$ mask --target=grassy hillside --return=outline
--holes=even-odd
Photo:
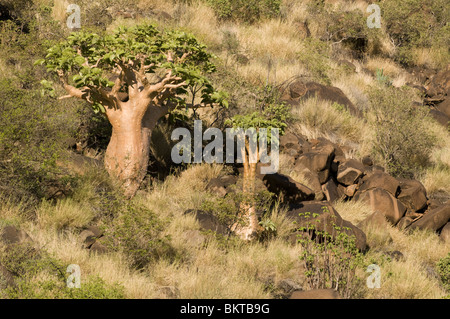
[[[258,198],[266,231],[257,241],[245,242],[235,237],[207,231],[188,210],[208,211],[221,217],[235,212],[234,194],[224,198],[210,187],[211,180],[234,172],[232,165],[206,164],[173,165],[170,159],[170,133],[175,126],[168,120],[162,120],[154,134],[148,174],[136,196],[129,201],[121,195],[119,183],[104,170],[102,162],[112,128],[103,115],[94,113],[87,103],[72,99],[56,99],[65,92],[58,84],[54,93],[45,92],[41,80],[58,82],[33,62],[45,56],[46,49],[69,35],[66,8],[73,1],[81,6],[81,29],[102,34],[120,27],[152,22],[162,29],[179,29],[193,34],[213,52],[218,71],[211,76],[215,86],[229,93],[229,108],[225,110],[207,109],[188,114],[185,122],[176,124],[190,127],[197,115],[208,126],[225,128],[227,118],[257,110],[269,87],[278,100],[288,101],[290,116],[286,132],[314,141],[323,138],[341,147],[344,158],[360,160],[367,156],[396,178],[414,178],[425,186],[429,205],[450,205],[450,129],[432,118],[425,94],[433,76],[448,67],[450,60],[449,5],[445,0],[421,1],[380,1],[382,22],[380,30],[366,28],[367,1],[233,0],[216,1],[204,0],[106,0],[94,1],[0,0],[0,229],[13,225],[30,236],[13,244],[0,239],[0,297],[7,298],[287,298],[293,290],[284,283],[293,282],[304,290],[311,289],[302,255],[304,246],[288,241],[291,229],[286,213],[289,209],[282,198],[265,194]],[[354,275],[340,292],[349,298],[449,298],[450,241],[431,230],[403,230],[387,223],[382,227],[363,227],[370,250],[354,255]],[[339,88],[362,116],[354,116],[341,104],[317,97],[289,102],[290,85],[298,80]],[[361,201],[340,200],[332,204],[344,219],[356,225],[373,213],[369,205]],[[281,153],[280,172],[312,188],[307,178],[298,171],[288,155]],[[68,264],[80,265],[82,273],[82,289],[66,288]],[[381,267],[381,289],[371,289],[366,286],[367,268],[371,263]],[[101,230],[95,236],[96,248],[86,249],[86,229],[91,225]],[[6,273],[12,276],[15,285],[4,285]]]

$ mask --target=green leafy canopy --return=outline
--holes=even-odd
[[[214,56],[206,51],[206,46],[200,43],[193,35],[178,30],[160,31],[155,25],[145,24],[129,28],[120,27],[110,34],[101,35],[83,31],[72,33],[67,39],[49,48],[45,57],[34,63],[40,65],[45,65],[48,71],[59,75],[64,74],[69,84],[77,88],[88,88],[93,91],[101,89],[111,89],[114,85],[114,75],[118,67],[125,65],[136,71],[143,69],[145,76],[151,73],[157,75],[164,71],[171,70],[173,75],[180,77],[186,84],[176,89],[177,96],[187,95],[189,87],[195,85],[202,88],[201,93],[202,102],[207,104],[216,103],[227,106],[227,96],[224,92],[216,91],[206,75],[217,70],[211,61]],[[94,109],[104,111],[101,104],[92,97]],[[120,88],[119,92],[127,92],[127,82]],[[185,105],[185,99],[177,98],[178,105]]]

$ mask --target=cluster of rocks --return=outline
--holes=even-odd
[[[307,182],[307,186],[286,175],[278,173],[264,175],[259,173],[259,163],[257,170],[257,177],[269,191],[282,196],[283,201],[289,205],[288,217],[293,219],[297,228],[305,225],[309,220],[302,216],[308,212],[318,217],[319,223],[319,230],[333,233],[331,220],[338,226],[343,226],[349,229],[348,233],[355,236],[358,248],[363,251],[366,249],[366,237],[360,227],[368,223],[381,220],[402,229],[428,229],[439,233],[443,240],[448,240],[450,231],[450,203],[443,204],[429,199],[425,187],[417,180],[395,178],[385,172],[383,168],[373,164],[371,157],[364,157],[361,161],[353,159],[346,158],[341,147],[324,138],[309,140],[304,136],[288,133],[280,138],[280,150],[294,168],[295,172],[304,177]],[[369,205],[374,213],[359,225],[354,225],[343,219],[335,209],[332,204],[338,200],[351,201],[361,201]],[[221,196],[227,196],[237,180],[237,176],[227,175],[212,180],[206,188]]]
[[[425,187],[418,180],[395,178],[385,172],[382,167],[374,165],[370,157],[364,157],[361,161],[345,158],[343,150],[337,145],[323,138],[309,141],[303,136],[296,136],[292,134],[287,134],[280,139],[280,149],[287,155],[297,171],[304,172],[303,176],[309,177],[309,183],[316,198],[326,197],[327,202],[332,203],[338,200],[346,200],[365,201],[373,211],[381,213],[391,224],[403,229],[410,228],[428,229],[446,234],[450,226],[447,225],[450,218],[450,203],[444,204],[428,199]]]

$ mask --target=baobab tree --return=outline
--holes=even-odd
[[[151,133],[159,119],[177,108],[195,108],[217,104],[226,105],[226,94],[215,90],[206,75],[215,71],[215,67],[211,61],[212,55],[207,52],[205,47],[192,35],[178,31],[160,31],[155,25],[140,25],[130,28],[120,27],[111,34],[100,35],[87,32],[72,33],[67,39],[49,48],[46,57],[36,63],[46,66],[48,71],[56,75],[66,92],[60,99],[73,97],[84,100],[91,104],[95,111],[104,113],[112,126],[112,135],[105,154],[105,167],[110,174],[117,177],[122,183],[125,195],[130,198],[135,194],[147,171]],[[189,96],[190,92],[195,92],[197,96]],[[189,98],[190,103],[185,102]]]

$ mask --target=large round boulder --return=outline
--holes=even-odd
[[[399,190],[400,184],[398,180],[386,173],[378,171],[376,171],[363,177],[360,182],[359,191],[362,192],[366,191],[370,189],[379,188],[383,189],[390,193],[391,195],[396,196]]]
[[[398,198],[406,207],[414,211],[419,211],[425,209],[427,205],[428,200],[426,190],[422,183],[416,180],[403,179],[399,179],[399,183],[400,191]]]
[[[364,192],[358,192],[354,198],[357,200],[361,200],[365,202],[370,205],[372,211],[377,211],[383,214],[390,223],[396,225],[399,220],[403,217],[407,210],[406,206],[391,194],[387,191],[381,188],[373,188],[375,189],[370,189]]]

